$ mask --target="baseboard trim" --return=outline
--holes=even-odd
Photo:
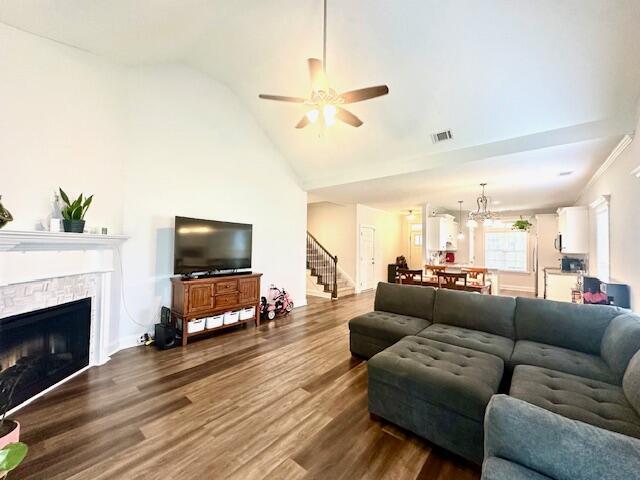
[[[117,341],[110,344],[110,351],[109,356],[112,356],[121,350],[137,346],[142,346],[138,342],[139,337],[143,334],[134,334],[118,339]]]

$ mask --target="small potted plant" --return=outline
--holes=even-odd
[[[532,223],[527,220],[523,219],[520,217],[521,218],[513,223],[512,229],[516,231],[527,232],[530,230],[533,225]]]
[[[64,232],[83,233],[85,224],[84,217],[92,201],[93,195],[84,198],[82,193],[72,202],[64,191],[60,187],[59,191],[64,204],[61,213],[63,217]]]
[[[21,442],[15,442],[7,445],[3,448],[0,448],[0,480],[5,479],[9,472],[17,468],[27,455],[28,449],[27,445]]]

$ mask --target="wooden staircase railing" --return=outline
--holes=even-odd
[[[307,268],[311,270],[312,275],[317,276],[321,284],[325,286],[325,291],[330,292],[332,298],[337,298],[338,293],[337,278],[337,267],[338,257],[331,254],[312,234],[307,231],[307,251],[306,255],[307,263]]]

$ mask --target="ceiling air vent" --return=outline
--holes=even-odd
[[[447,131],[438,132],[431,135],[432,140],[433,144],[452,139],[452,135],[451,130],[445,130]]]

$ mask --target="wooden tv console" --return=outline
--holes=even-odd
[[[189,337],[202,335],[210,332],[245,324],[254,320],[257,327],[260,322],[260,281],[262,274],[258,273],[219,276],[197,279],[184,279],[180,277],[172,277],[172,301],[171,316],[173,324],[182,335],[182,346],[186,345]],[[183,326],[186,322],[248,307],[255,307],[255,314],[253,318],[189,334],[187,328]]]

